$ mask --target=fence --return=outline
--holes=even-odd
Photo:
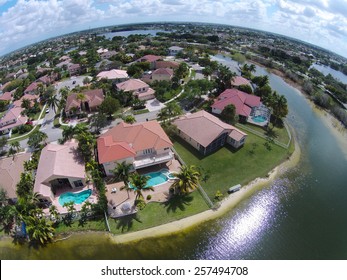
[[[208,196],[207,194],[201,185],[199,183],[198,188],[199,193],[202,195],[202,196],[207,204],[210,208],[215,208],[215,206],[214,204]],[[186,164],[182,158],[179,155],[176,150],[172,147],[172,151],[173,151],[176,157],[181,164],[182,165],[186,165]]]
[[[268,139],[268,137],[262,133],[253,129],[248,127],[241,124],[237,124],[236,126],[246,131],[251,132],[251,133],[256,135],[266,140]],[[289,136],[289,140],[287,144],[282,143],[275,139],[273,139],[273,142],[277,145],[283,148],[288,149],[291,142],[292,137],[288,126],[285,122],[284,125],[286,129]]]

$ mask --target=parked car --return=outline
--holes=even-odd
[[[73,85],[77,83],[76,82],[75,79],[72,83]]]
[[[46,112],[46,114],[50,112],[50,109],[48,107],[45,112]]]

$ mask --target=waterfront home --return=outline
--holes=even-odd
[[[116,86],[118,90],[122,90],[125,92],[130,92],[140,100],[145,100],[154,99],[155,97],[155,92],[151,87],[150,89],[149,85],[142,81],[138,79],[129,79],[129,80],[116,84]]]
[[[176,56],[179,52],[183,51],[183,48],[182,48],[178,46],[172,46],[168,49],[169,51],[169,55],[172,56]]]
[[[252,88],[250,81],[241,76],[236,76],[231,79],[231,85],[234,87],[238,87],[242,85],[247,85],[251,87]]]
[[[174,123],[177,127],[178,131],[178,136],[187,142],[202,154],[205,155],[209,154],[223,146],[226,142],[235,148],[240,148],[245,142],[247,134],[231,125],[222,122],[221,120],[205,111],[199,111],[189,115],[188,114],[174,121]]]
[[[117,165],[117,163],[125,162],[132,165],[134,169],[138,169],[168,162],[173,159],[173,155],[170,149],[173,145],[169,138],[156,120],[142,123],[128,124],[122,122],[105,133],[100,136],[97,140],[97,145],[98,159],[99,163],[103,165],[106,175],[113,175],[112,171]]]
[[[50,143],[42,149],[35,179],[34,192],[37,192],[43,198],[49,201],[53,201],[57,192],[66,191],[85,186],[85,179],[86,175],[85,168],[85,164],[77,149],[78,143],[70,141],[62,145]]]
[[[22,116],[22,114],[23,108],[19,107],[14,107],[7,111],[5,115],[0,119],[0,133],[2,134],[6,134],[10,132],[13,128],[23,125],[28,121],[28,117],[26,116]]]
[[[0,188],[4,189],[7,193],[7,197],[12,200],[16,200],[17,197],[16,192],[16,186],[19,182],[21,173],[24,172],[24,162],[29,160],[32,154],[29,153],[21,153],[14,156],[9,157],[0,159],[0,177],[1,179],[0,184]]]
[[[101,104],[104,100],[104,96],[103,91],[102,89],[95,89],[93,90],[85,91],[81,93],[80,94],[83,94],[83,99],[79,99],[79,94],[80,93],[74,93],[68,96],[67,99],[65,109],[66,115],[69,116],[80,113],[83,111],[88,112],[96,111],[97,109]]]
[[[211,107],[212,109],[212,113],[219,115],[227,105],[234,104],[236,111],[237,116],[238,114],[240,122],[248,122],[263,126],[269,122],[270,118],[270,110],[265,106],[261,102],[260,97],[250,94],[241,91],[236,89],[227,89],[219,95],[219,96]]]
[[[98,80],[104,79],[111,80],[122,81],[128,79],[129,77],[127,73],[127,71],[118,69],[112,69],[108,71],[103,71],[98,74],[97,77]]]

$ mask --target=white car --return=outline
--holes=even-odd
[[[46,114],[50,112],[50,109],[48,107],[45,112],[46,112]]]

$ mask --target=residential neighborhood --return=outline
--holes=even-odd
[[[50,48],[42,47],[41,54],[33,49],[30,54],[22,55],[17,62],[6,66],[1,77],[0,112],[1,151],[0,166],[1,177],[7,179],[0,183],[1,190],[8,201],[4,205],[18,209],[31,209],[23,213],[25,224],[44,222],[45,231],[41,233],[46,239],[40,244],[52,240],[54,231],[77,226],[78,221],[89,224],[92,229],[96,222],[105,221],[107,231],[118,231],[120,223],[126,219],[140,215],[150,215],[151,204],[166,205],[178,200],[193,196],[198,209],[192,208],[183,215],[188,216],[207,209],[217,207],[233,183],[244,183],[254,175],[242,169],[242,164],[247,163],[251,171],[255,166],[254,159],[267,161],[262,170],[268,172],[268,167],[288,157],[290,144],[287,128],[282,121],[288,113],[286,98],[271,90],[266,76],[255,76],[252,65],[244,64],[237,74],[226,66],[212,59],[213,52],[219,52],[213,44],[208,48],[203,44],[192,44],[167,38],[164,44],[155,37],[140,35],[113,39],[87,34],[81,34],[69,42],[56,40]],[[21,228],[14,216],[9,216],[7,225],[13,235],[20,234]],[[243,180],[236,181],[234,174],[243,174]],[[223,163],[223,168],[213,169]],[[163,213],[152,213],[166,217]],[[277,140],[277,133],[282,139]]]

